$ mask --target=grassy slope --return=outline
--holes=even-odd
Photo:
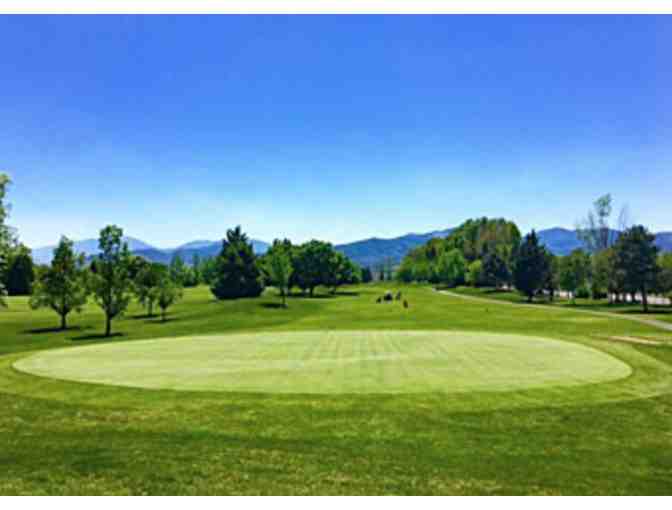
[[[641,324],[574,313],[564,309],[523,309],[464,301],[435,294],[425,288],[405,288],[411,307],[405,314],[399,306],[373,304],[382,288],[368,287],[334,298],[291,300],[289,310],[274,309],[275,297],[224,303],[213,302],[206,289],[191,290],[165,324],[139,317],[139,309],[114,325],[123,334],[112,341],[218,332],[335,329],[443,329],[503,332],[545,336],[581,342],[606,350],[631,365],[635,373],[625,381],[583,387],[570,392],[559,389],[506,393],[391,395],[283,395],[154,391],[63,382],[16,373],[10,363],[33,350],[100,342],[93,337],[102,327],[102,315],[92,307],[71,322],[80,328],[63,333],[43,331],[57,323],[54,314],[29,312],[21,300],[13,299],[9,310],[0,313],[0,404],[0,493],[221,493],[421,493],[426,494],[595,493],[672,494],[672,375],[672,348],[624,345],[593,338],[593,334],[672,337]]]

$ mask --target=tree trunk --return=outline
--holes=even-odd
[[[529,294],[528,295],[528,303],[532,303],[533,299],[533,294],[531,293]]]
[[[148,316],[151,317],[153,316],[153,303],[150,301],[148,305]]]
[[[314,287],[310,287],[309,292],[310,297],[313,297],[314,291]]]
[[[108,337],[110,336],[111,332],[111,319],[109,315],[106,315],[106,325],[105,336]]]
[[[286,307],[286,294],[284,290],[281,291],[282,303],[283,307]]]
[[[642,294],[642,301],[645,314],[646,313],[648,312],[648,302],[646,290],[645,288],[642,288],[641,292]]]
[[[62,314],[61,317],[61,330],[63,330],[67,329],[66,316],[67,316],[66,314]]]
[[[162,322],[165,322],[166,318],[166,309],[162,308],[161,314]]]

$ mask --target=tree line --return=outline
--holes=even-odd
[[[606,194],[594,203],[594,209],[577,230],[588,249],[577,249],[565,256],[554,256],[542,245],[534,230],[522,239],[515,223],[506,220],[483,218],[468,220],[444,239],[433,239],[410,252],[403,260],[397,272],[397,278],[404,282],[423,281],[449,286],[464,285],[515,288],[531,302],[536,294],[546,293],[552,300],[557,290],[568,291],[573,302],[576,297],[609,298],[610,302],[624,300],[627,295],[640,296],[644,310],[648,312],[648,296],[652,293],[666,294],[672,297],[672,253],[660,253],[653,235],[642,225],[626,226],[624,210],[619,216],[620,231],[609,227],[608,220],[611,213],[611,196]]]
[[[6,305],[4,297],[8,294],[30,295],[31,308],[49,308],[59,316],[61,329],[66,329],[69,315],[82,309],[91,297],[105,315],[105,336],[111,335],[113,321],[124,313],[134,298],[145,309],[148,317],[153,317],[156,308],[160,309],[161,318],[165,321],[167,311],[182,295],[184,287],[207,284],[217,300],[259,296],[267,285],[276,287],[285,307],[287,295],[296,287],[312,298],[316,287],[323,286],[335,293],[340,285],[362,282],[362,270],[346,256],[335,250],[330,243],[314,240],[295,246],[288,240],[276,240],[265,255],[257,257],[248,238],[239,227],[228,230],[218,256],[202,259],[196,255],[189,265],[177,254],[168,265],[153,263],[131,253],[123,239],[123,230],[114,224],[100,230],[98,254],[88,259],[74,251],[74,242],[63,236],[54,250],[50,265],[34,266],[29,249],[18,243],[16,232],[6,224],[9,209],[4,200],[10,180],[0,173],[0,303]]]

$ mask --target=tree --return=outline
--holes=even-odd
[[[132,281],[130,275],[131,257],[127,245],[123,240],[123,230],[115,225],[109,225],[100,231],[99,245],[100,253],[96,256],[92,265],[91,287],[95,300],[104,312],[106,321],[105,330],[105,336],[110,336],[112,320],[123,314],[129,304],[132,287]]]
[[[373,275],[370,267],[367,266],[362,269],[361,279],[363,284],[370,283],[373,279]]]
[[[467,268],[466,261],[459,249],[455,249],[443,252],[438,258],[436,271],[439,282],[449,286],[454,286],[464,282]]]
[[[227,237],[223,240],[221,252],[217,259],[217,264],[214,278],[211,284],[211,290],[216,299],[233,299],[245,297],[258,297],[263,291],[260,271],[257,265],[257,260],[250,242],[239,226],[235,228],[227,230]]]
[[[614,253],[615,257],[614,264],[615,269],[622,274],[627,289],[633,292],[637,291],[641,294],[644,311],[648,312],[648,302],[647,295],[650,290],[655,289],[659,268],[657,263],[658,249],[655,243],[655,236],[648,232],[645,227],[638,225],[623,232],[614,246]]]
[[[5,296],[7,295],[5,284],[10,261],[11,254],[16,244],[16,240],[13,229],[6,224],[9,213],[10,206],[4,202],[7,190],[11,182],[8,176],[4,173],[0,173],[0,306],[6,306]]]
[[[32,287],[35,276],[33,261],[31,255],[30,249],[24,245],[20,244],[11,252],[5,278],[5,286],[6,290],[9,295],[30,295],[32,291]]]
[[[494,286],[497,288],[510,281],[510,272],[506,262],[500,255],[495,252],[491,253],[487,253],[483,260],[483,266],[484,278],[489,284]]]
[[[483,263],[479,260],[475,260],[469,264],[466,275],[466,281],[468,284],[476,287],[482,284],[484,275],[483,268]]]
[[[528,302],[532,302],[533,296],[542,288],[547,279],[549,268],[549,262],[545,248],[539,244],[538,238],[534,229],[531,233],[526,235],[520,247],[517,251],[513,275],[516,289],[528,298]]]
[[[612,198],[610,194],[605,194],[597,199],[593,204],[593,209],[588,212],[586,217],[579,221],[576,226],[577,236],[584,244],[589,253],[595,254],[607,249],[615,243],[620,233],[626,230],[630,225],[628,208],[624,205],[619,212],[618,223],[614,228],[610,227],[610,219],[612,211]]]
[[[668,252],[660,255],[658,259],[659,272],[657,290],[666,295],[670,298],[672,298],[672,252]]]
[[[339,251],[332,250],[326,280],[324,284],[330,287],[332,294],[336,292],[339,286],[343,285],[356,283],[361,281],[361,269],[345,255]]]
[[[294,268],[297,285],[304,291],[308,291],[310,296],[313,296],[315,288],[320,285],[327,285],[329,281],[330,272],[332,268],[332,261],[333,249],[331,244],[316,240],[312,240],[298,247],[296,255]]]
[[[167,309],[182,297],[182,288],[180,284],[164,274],[160,279],[159,283],[156,288],[157,303],[161,311],[161,318],[162,322],[165,322]]]
[[[264,269],[267,275],[269,283],[277,288],[281,296],[283,307],[286,307],[286,296],[289,292],[290,281],[294,270],[292,264],[291,254],[288,249],[283,246],[277,239],[273,246],[264,258]]]
[[[87,273],[83,254],[76,255],[73,248],[73,242],[63,236],[54,251],[54,255],[50,266],[41,272],[35,286],[33,294],[29,302],[31,308],[36,309],[44,307],[50,308],[60,316],[60,326],[63,330],[67,328],[67,316],[73,311],[79,312],[86,303],[89,292],[87,285]]]
[[[559,268],[560,264],[559,257],[558,257],[546,250],[546,254],[548,266],[545,282],[542,289],[548,290],[550,302],[554,301],[556,290],[560,287],[559,278],[560,269]]]
[[[575,303],[576,291],[581,287],[585,286],[591,270],[591,260],[589,255],[580,249],[576,249],[566,256],[561,258],[559,264],[559,283],[561,288],[571,294],[572,303]]]
[[[610,293],[611,283],[613,276],[613,270],[611,262],[611,248],[601,252],[593,254],[591,258],[591,282],[590,284],[592,299],[599,299]]]
[[[159,292],[158,288],[161,281],[167,274],[167,269],[164,265],[156,263],[145,263],[139,270],[134,280],[134,291],[139,303],[147,310],[147,315],[152,318],[154,306],[157,302]]]
[[[171,262],[169,268],[170,277],[173,281],[181,286],[184,285],[188,277],[188,268],[179,253],[175,253],[171,259]]]

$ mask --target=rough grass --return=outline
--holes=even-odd
[[[601,336],[655,337],[669,343],[671,336],[646,325],[607,317],[587,322],[584,315],[562,308],[531,309],[467,301],[438,294],[425,287],[402,288],[411,308],[404,310],[397,302],[377,305],[374,300],[386,287],[357,287],[342,295],[317,299],[291,298],[287,311],[267,306],[278,301],[272,293],[259,299],[220,303],[213,301],[207,289],[190,289],[164,325],[135,308],[113,327],[120,335],[108,341],[114,345],[138,339],[225,333],[328,330],[482,331],[553,338],[597,348],[629,365],[633,371],[628,378],[573,387],[534,388],[503,392],[387,394],[282,394],[149,390],[61,381],[18,373],[11,364],[37,351],[59,347],[69,348],[107,342],[95,337],[103,329],[102,315],[93,306],[70,321],[75,328],[64,332],[52,331],[58,317],[46,311],[29,312],[24,300],[10,299],[10,310],[0,311],[0,494],[616,494],[672,494],[672,348],[612,342]]]

